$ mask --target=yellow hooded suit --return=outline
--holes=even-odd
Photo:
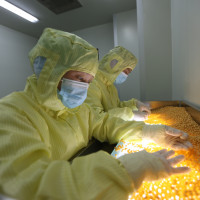
[[[100,113],[103,112],[107,112],[115,117],[118,117],[124,120],[129,121],[133,120],[133,110],[138,110],[136,106],[136,99],[132,99],[128,101],[120,101],[117,90],[114,84],[114,82],[119,74],[126,68],[134,69],[137,63],[136,57],[130,52],[121,46],[117,46],[111,50],[102,59],[99,64],[99,69],[94,79],[90,85],[88,92],[87,98],[85,102],[87,103]]]
[[[115,143],[122,139],[134,134],[134,138],[141,138],[141,133],[144,123],[140,122],[133,123],[124,121],[120,119],[111,117],[107,114],[97,115],[86,103],[71,110],[64,106],[57,96],[57,86],[63,75],[70,70],[75,70],[85,72],[95,76],[97,69],[98,62],[96,49],[76,35],[48,28],[44,31],[38,42],[29,55],[32,66],[34,71],[34,62],[37,57],[43,57],[46,59],[43,67],[38,77],[34,74],[27,79],[27,83],[24,91],[20,92],[15,92],[5,97],[0,100],[0,108],[1,112],[0,119],[0,193],[22,200],[40,200],[44,199],[55,200],[68,200],[121,199],[127,199],[129,194],[134,188],[132,181],[125,169],[119,161],[105,152],[100,151],[91,155],[75,158],[71,164],[68,160],[82,148],[87,146],[89,140],[93,137],[101,141],[107,141]]]

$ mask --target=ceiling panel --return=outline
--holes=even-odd
[[[10,3],[12,3],[36,17],[40,20],[38,23],[32,23],[0,7],[0,24],[21,32],[37,38],[41,35],[42,32],[45,27],[49,27],[59,29],[70,32],[90,27],[107,23],[112,22],[113,14],[126,11],[132,9],[136,9],[136,0],[78,0],[82,6],[78,8],[67,11],[60,14],[57,14],[50,10],[38,1],[36,0],[9,0]]]

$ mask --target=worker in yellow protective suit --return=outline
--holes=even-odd
[[[180,167],[174,168],[173,165],[179,162],[183,157],[170,158],[174,152],[163,150],[152,154],[144,151],[136,153],[116,159],[107,153],[102,151],[85,156],[75,158],[72,162],[68,162],[81,148],[86,147],[90,139],[94,137],[100,141],[118,142],[121,138],[144,139],[150,139],[163,146],[181,149],[188,149],[190,145],[187,140],[187,133],[163,126],[149,126],[141,122],[126,122],[119,118],[112,117],[107,113],[99,114],[84,102],[89,84],[96,74],[98,62],[96,49],[84,40],[73,34],[53,29],[46,28],[35,47],[31,51],[29,55],[34,74],[29,77],[24,91],[12,93],[0,100],[0,193],[21,200],[78,200],[82,199],[87,200],[102,199],[106,200],[115,199],[127,199],[130,193],[139,188],[143,180],[152,180],[166,177],[176,173],[184,173],[190,170],[186,167]]]
[[[87,98],[85,102],[87,103],[99,112],[108,112],[114,116],[122,118],[123,120],[130,121],[134,120],[137,121],[142,121],[146,120],[151,112],[149,106],[134,98],[128,101],[120,101],[118,94],[117,87],[113,84],[120,84],[124,82],[128,76],[128,75],[135,67],[137,63],[136,57],[129,51],[121,46],[117,46],[111,50],[102,59],[99,63],[99,68],[94,80],[90,85],[88,92]]]

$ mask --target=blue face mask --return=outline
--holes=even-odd
[[[58,93],[58,96],[59,98],[66,107],[70,108],[74,108],[82,104],[86,98],[87,96],[87,92],[89,85],[88,83],[81,82],[68,79],[63,78],[62,80],[61,89]]]
[[[126,81],[126,80],[128,76],[128,75],[123,72],[121,72],[118,76],[115,81],[115,84],[120,84]]]

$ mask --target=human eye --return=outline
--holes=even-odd
[[[84,78],[80,76],[79,77],[78,79],[82,82],[84,82]]]
[[[82,76],[78,75],[76,76],[76,80],[80,82],[84,82],[84,78]]]

